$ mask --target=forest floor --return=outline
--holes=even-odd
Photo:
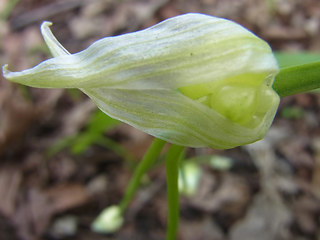
[[[152,137],[129,126],[112,120],[100,113],[90,99],[77,90],[45,89],[29,88],[10,83],[0,76],[0,240],[66,240],[70,239],[85,240],[164,240],[167,214],[165,171],[163,164],[151,170],[126,212],[124,226],[114,234],[102,235],[92,231],[89,226],[104,208],[120,201],[132,173],[133,168],[151,143]],[[181,197],[181,218],[178,240],[320,240],[320,95],[316,93],[306,93],[283,98],[274,122],[266,138],[254,144],[224,151],[209,149],[187,149],[187,157],[213,155],[204,161],[196,162],[201,170],[199,187],[194,195]],[[26,69],[50,57],[39,30],[41,22],[45,20],[53,22],[52,30],[61,43],[72,53],[83,50],[99,38],[131,32],[148,27],[164,19],[188,12],[198,12],[231,19],[241,24],[268,42],[275,51],[320,53],[320,0],[68,0],[0,0],[0,65],[8,64],[12,70]]]

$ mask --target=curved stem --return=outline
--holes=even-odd
[[[177,230],[178,232],[179,214],[179,199],[178,184],[178,180],[179,160],[184,147],[175,145],[171,145],[167,153],[166,160],[166,165],[167,187],[168,211],[168,224],[166,236],[166,240],[176,240]]]
[[[152,165],[155,159],[160,155],[161,151],[166,143],[165,141],[155,138],[153,142],[144,156],[139,164],[136,168],[132,177],[132,178],[127,187],[123,198],[119,205],[121,210],[122,214],[126,209],[137,189],[143,176]]]
[[[306,64],[285,68],[281,69],[280,73],[276,76],[275,81],[273,85],[273,89],[282,97],[304,92],[320,88],[320,62],[315,62],[313,63]]]

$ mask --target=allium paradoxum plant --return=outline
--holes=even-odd
[[[41,29],[45,40],[54,57],[41,63],[33,68],[19,72],[10,72],[5,65],[3,69],[5,78],[11,81],[34,87],[49,88],[78,88],[90,97],[103,112],[167,142],[190,147],[199,147],[208,146],[221,149],[231,148],[253,142],[262,138],[271,124],[278,106],[279,98],[271,86],[278,71],[277,63],[268,44],[241,26],[231,21],[202,14],[185,14],[162,22],[148,29],[115,37],[109,37],[99,40],[82,52],[71,54],[56,40],[49,28],[50,22],[43,22]]]
[[[56,40],[49,29],[50,23],[44,22],[41,28],[43,36],[54,57],[41,63],[33,68],[19,72],[10,72],[5,65],[3,71],[5,78],[11,81],[34,87],[49,88],[78,88],[90,97],[102,111],[112,117],[129,124],[158,138],[150,148],[138,167],[121,203],[108,209],[105,215],[99,217],[93,228],[99,231],[114,231],[122,225],[121,215],[128,204],[142,176],[150,166],[154,158],[160,153],[165,141],[173,144],[168,151],[166,162],[169,210],[167,239],[175,240],[178,222],[178,160],[183,146],[192,147],[202,147],[207,146],[220,149],[226,149],[254,142],[262,138],[271,125],[279,103],[279,96],[272,88],[273,81],[279,70],[277,63],[268,44],[241,26],[231,21],[202,14],[185,14],[167,20],[145,30],[114,37],[109,37],[99,40],[82,52],[71,54]],[[112,221],[118,219],[116,226],[103,227]]]

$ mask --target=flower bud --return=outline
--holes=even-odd
[[[180,194],[191,197],[195,194],[199,186],[199,184],[202,172],[200,167],[199,164],[189,161],[184,161],[182,167],[180,168],[178,180],[178,185]]]
[[[241,26],[231,21],[202,14],[191,13],[171,18],[145,30],[114,37],[103,38],[94,43],[85,50],[75,54],[69,54],[54,37],[50,31],[48,21],[42,24],[42,34],[54,57],[43,62],[33,68],[19,72],[10,72],[5,65],[3,71],[6,78],[11,81],[35,87],[58,88],[78,88],[90,97],[102,111],[114,118],[129,124],[156,137],[175,144],[193,147],[209,146],[214,148],[225,149],[254,142],[262,138],[271,124],[279,103],[279,97],[272,88],[274,78],[278,71],[277,63],[268,44]]]
[[[92,230],[99,233],[113,233],[120,229],[122,225],[124,220],[121,211],[120,207],[116,205],[113,205],[103,210],[91,225]]]

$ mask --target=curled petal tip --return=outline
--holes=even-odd
[[[8,69],[8,64],[6,64],[2,66],[2,72],[4,77],[8,77],[7,76],[10,72]]]
[[[2,66],[2,69],[4,73],[8,71],[8,64],[6,64]]]
[[[41,28],[49,27],[53,25],[53,23],[49,21],[43,21],[41,25]]]
[[[70,54],[59,42],[52,33],[50,29],[50,27],[52,24],[52,22],[46,21],[44,21],[41,26],[41,32],[46,43],[50,51],[54,57],[66,55],[68,55]]]

